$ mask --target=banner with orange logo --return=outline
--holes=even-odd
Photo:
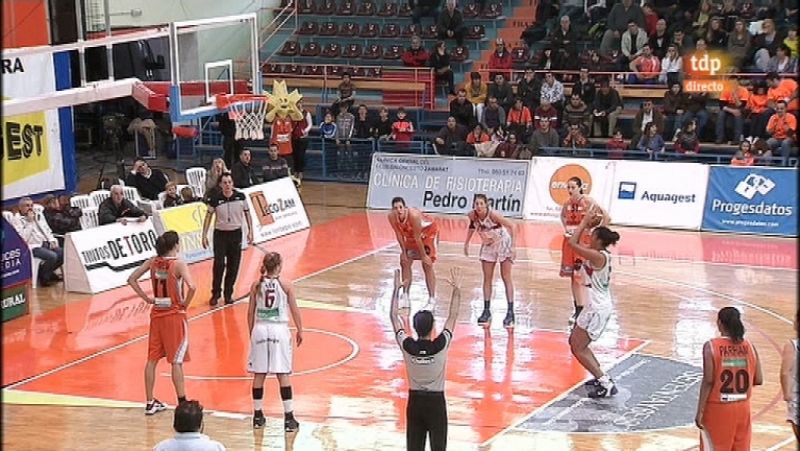
[[[306,211],[294,184],[290,178],[286,177],[241,190],[246,195],[253,226],[253,237],[254,243],[259,243],[311,227],[310,226]]]
[[[567,182],[575,176],[581,180],[584,194],[589,196],[602,206],[607,209],[610,203],[613,182],[615,161],[606,160],[594,160],[552,157],[537,157],[533,159],[528,182],[528,186],[523,218],[551,221],[560,221],[562,207],[569,197],[567,189]]]

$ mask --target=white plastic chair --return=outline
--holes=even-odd
[[[97,191],[92,191],[89,195],[92,201],[92,207],[99,207],[100,204],[111,195],[109,190],[95,190]]]
[[[135,203],[139,200],[142,199],[136,187],[127,186],[123,186],[123,195],[125,199],[127,199],[133,203]]]
[[[11,211],[7,211],[5,210],[1,213],[3,214],[3,218],[13,226],[13,219],[14,215]]]
[[[84,230],[99,226],[98,215],[98,207],[89,207],[82,209],[82,215],[80,219],[81,226]]]
[[[206,169],[201,167],[194,167],[186,169],[186,176],[187,182],[192,188],[196,197],[203,197],[205,190],[206,177],[207,173]]]
[[[77,195],[70,198],[70,204],[72,207],[76,207],[81,209],[88,208],[92,206],[92,200],[89,195]]]

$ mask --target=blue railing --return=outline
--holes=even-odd
[[[341,141],[338,146],[335,140],[322,138],[321,136],[311,136],[309,140],[309,148],[306,155],[306,168],[304,174],[304,178],[317,181],[334,181],[360,183],[368,183],[372,154],[376,152],[421,154],[433,154],[432,149],[427,141],[398,142],[378,139],[349,139],[349,147]]]

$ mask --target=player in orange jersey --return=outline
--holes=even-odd
[[[587,287],[589,283],[581,270],[583,263],[583,259],[575,253],[573,247],[569,245],[569,239],[592,206],[601,220],[590,222],[590,228],[586,230],[579,239],[579,243],[586,247],[591,245],[591,233],[594,227],[608,225],[610,221],[609,214],[593,200],[583,193],[583,182],[578,176],[570,178],[567,183],[567,189],[569,197],[562,207],[561,221],[565,231],[562,246],[562,253],[561,266],[559,274],[562,277],[570,277],[574,308],[574,312],[569,322],[571,327],[586,304],[588,294]]]
[[[731,451],[750,451],[751,433],[751,417],[750,400],[752,387],[763,383],[761,366],[756,349],[744,336],[745,330],[740,317],[740,313],[735,307],[724,307],[718,313],[717,324],[721,337],[712,339],[705,343],[703,350],[703,374],[695,422],[700,431],[700,450]]]
[[[394,197],[392,201],[392,209],[388,216],[388,220],[394,231],[401,249],[400,261],[402,276],[404,283],[404,293],[408,294],[411,282],[411,267],[414,260],[421,260],[429,296],[429,305],[434,301],[436,280],[433,265],[436,259],[436,254],[438,243],[438,227],[432,219],[415,208],[408,208],[403,197]]]
[[[186,306],[190,304],[196,289],[187,265],[179,256],[179,235],[173,231],[167,231],[156,240],[157,256],[147,260],[129,276],[128,283],[138,295],[152,306],[148,348],[148,358],[145,370],[145,384],[147,401],[145,415],[152,415],[167,408],[165,404],[154,398],[153,394],[157,362],[165,356],[172,365],[172,378],[179,404],[186,401],[182,363],[190,360],[188,350],[188,325],[186,315]],[[152,297],[147,295],[139,285],[138,279],[149,270],[154,293]],[[184,284],[189,289],[184,296]]]

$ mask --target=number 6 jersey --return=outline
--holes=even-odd
[[[751,393],[756,371],[756,357],[751,344],[745,339],[737,343],[727,337],[721,337],[710,340],[714,366],[714,383],[707,402],[720,403],[728,403],[749,400]]]
[[[256,303],[255,318],[257,323],[288,323],[288,297],[280,282],[279,278],[270,278],[265,276],[262,279],[256,298]]]

